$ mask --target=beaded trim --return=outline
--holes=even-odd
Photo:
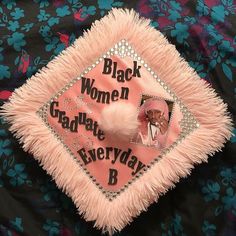
[[[92,65],[88,66],[78,77],[73,79],[54,95],[36,112],[43,121],[47,127],[52,133],[63,145],[66,150],[69,154],[75,161],[79,163],[81,168],[85,173],[104,195],[111,201],[118,196],[127,189],[130,184],[131,184],[145,173],[149,169],[163,157],[168,153],[180,143],[192,132],[199,127],[199,124],[195,118],[188,109],[165,82],[158,77],[155,73],[142,58],[138,55],[130,44],[124,39],[122,39],[109,50],[95,61]],[[179,123],[181,130],[180,134],[177,140],[168,148],[164,148],[159,156],[153,160],[126,184],[118,191],[109,191],[104,189],[96,180],[90,173],[79,159],[75,157],[75,156],[68,146],[65,144],[61,136],[58,135],[48,122],[47,116],[47,112],[49,107],[52,102],[60,96],[71,87],[79,80],[90,71],[106,58],[108,58],[113,55],[117,55],[124,59],[125,55],[130,57],[142,64],[146,69],[153,77],[164,89],[171,97],[170,101],[174,102],[173,106],[179,105],[181,111],[183,115],[183,117]],[[173,115],[174,109],[173,107],[172,113]],[[171,119],[169,123],[170,125]]]

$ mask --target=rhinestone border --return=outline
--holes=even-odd
[[[82,73],[78,77],[73,79],[68,83],[60,90],[55,94],[42,106],[39,109],[36,113],[42,120],[46,126],[52,133],[63,145],[68,153],[74,160],[80,164],[79,166],[97,187],[107,198],[110,202],[111,201],[118,196],[128,188],[128,186],[138,179],[140,177],[149,169],[162,158],[185,139],[188,135],[200,126],[195,118],[188,109],[164,81],[159,78],[155,73],[148,65],[135,51],[131,45],[127,40],[123,39],[117,43],[104,54],[95,60],[95,62],[91,65],[84,69]],[[142,64],[146,69],[160,85],[170,96],[173,99],[169,101],[174,102],[173,106],[178,104],[183,115],[183,117],[179,123],[181,130],[180,134],[176,141],[168,148],[163,149],[160,155],[153,160],[149,164],[118,191],[109,191],[104,189],[96,180],[90,173],[79,159],[75,157],[75,156],[68,146],[64,143],[63,139],[58,135],[48,122],[47,116],[47,112],[48,108],[52,102],[60,96],[71,87],[79,80],[90,71],[106,58],[109,58],[114,55],[118,55],[122,58],[128,56]]]

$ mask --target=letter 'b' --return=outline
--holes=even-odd
[[[117,179],[118,171],[115,169],[109,169],[109,180],[108,185],[116,185],[117,183]]]

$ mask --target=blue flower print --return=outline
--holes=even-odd
[[[51,30],[52,29],[48,26],[47,25],[45,26],[42,25],[40,28],[39,32],[44,38],[48,37],[52,35]]]
[[[189,63],[191,67],[193,67],[201,78],[205,78],[207,74],[204,72],[204,66],[197,61],[197,62],[190,61]]]
[[[8,66],[0,65],[0,80],[4,79],[5,78],[10,78],[9,66],[8,68]]]
[[[179,22],[180,23],[176,23],[175,25],[175,29],[171,30],[171,35],[172,37],[176,37],[178,43],[183,43],[185,39],[187,39],[189,35],[188,30],[188,26],[184,24]]]
[[[46,14],[45,10],[40,10],[40,14],[38,14],[37,18],[38,18],[40,22],[47,21],[50,16],[50,14]]]
[[[17,20],[23,17],[24,17],[24,10],[23,10],[19,8],[15,8],[15,11],[10,13],[10,15],[11,15],[13,19]]]
[[[70,13],[69,6],[65,5],[65,6],[57,8],[56,11],[56,12],[59,17],[63,17],[69,15],[70,15]]]
[[[81,17],[84,18],[89,15],[95,15],[96,11],[96,10],[95,6],[91,6],[87,7],[85,5],[82,9],[82,12]]]
[[[53,182],[49,181],[48,182],[40,187],[40,189],[44,195],[43,197],[45,201],[52,201],[59,198],[59,192],[56,186]]]
[[[18,21],[10,21],[8,22],[9,26],[7,28],[12,31],[17,31],[15,30],[19,28],[19,24]]]
[[[9,45],[13,45],[13,46],[16,51],[20,51],[22,47],[26,45],[26,41],[24,39],[24,35],[23,33],[15,32],[14,32],[11,37],[9,37],[7,41]]]
[[[215,28],[216,27],[210,24],[208,24],[204,26],[204,29],[207,31],[210,36],[209,45],[212,46],[219,42],[223,39],[223,36],[220,34],[218,32]]]
[[[45,38],[45,41],[49,43],[45,46],[46,51],[50,51],[54,49],[54,53],[57,55],[63,50],[65,49],[65,45],[62,43],[60,43],[59,38],[55,37],[51,37],[53,38]]]
[[[168,19],[171,19],[169,20],[176,22],[180,17],[181,19],[181,16],[179,12],[175,10],[171,9],[168,11],[170,15],[169,14]]]
[[[227,195],[222,198],[222,201],[224,205],[224,209],[227,210],[231,210],[234,215],[236,216],[236,193],[235,193],[233,188],[232,187],[228,187],[226,191]]]
[[[2,0],[2,3],[7,6],[7,7],[10,11],[15,5],[16,7],[16,0]]]
[[[202,188],[202,192],[205,196],[204,197],[205,201],[208,202],[212,200],[218,200],[219,198],[220,185],[216,182],[210,181],[208,181],[206,185]]]
[[[236,185],[236,166],[233,167],[235,168],[224,168],[220,173],[220,174],[222,177],[222,183],[227,186],[230,184],[234,186]]]
[[[27,178],[27,174],[24,172],[25,166],[24,164],[16,164],[13,169],[9,169],[7,173],[7,176],[11,177],[10,178],[10,183],[14,186],[19,186],[25,183]]]
[[[149,24],[154,28],[157,28],[159,25],[157,21],[153,21]]]
[[[21,29],[27,32],[33,27],[34,23],[28,23],[24,25]]]
[[[210,68],[214,68],[215,67],[217,63],[221,63],[222,60],[225,56],[230,57],[234,51],[234,49],[231,45],[229,41],[225,40],[224,40],[219,44],[218,45],[218,50],[214,50],[212,53],[212,59],[209,65]],[[233,78],[233,74],[231,69],[226,63],[230,64],[232,63],[229,63],[229,60],[226,60],[226,62],[225,64],[223,61],[221,65],[221,66],[224,73],[227,78],[228,78],[231,82]],[[231,60],[233,57],[230,58],[230,59]]]
[[[105,13],[104,9],[105,10],[109,10],[113,7],[119,7],[123,6],[124,3],[120,1],[108,0],[98,0],[98,6],[101,11],[100,10],[100,14],[103,16]]]
[[[0,139],[0,158],[3,154],[7,156],[11,155],[13,151],[10,145],[11,143],[12,142],[8,139]]]
[[[23,232],[22,222],[22,218],[16,217],[15,219],[10,221],[10,223],[14,229],[18,232]]]
[[[227,54],[226,53],[234,52],[234,48],[232,47],[231,46],[230,42],[226,40],[223,40],[219,46],[218,47],[218,48],[220,52],[220,56],[223,57]]]
[[[206,219],[203,223],[202,228],[202,232],[203,232],[205,236],[215,236],[216,234],[216,226],[214,224],[210,224]]]
[[[51,17],[48,21],[48,25],[51,26],[52,26],[59,23],[59,18],[57,17]]]
[[[212,9],[211,14],[212,19],[214,23],[224,22],[225,18],[225,16],[229,14],[230,13],[226,10],[225,9],[223,5],[216,5],[218,6],[214,6]]]
[[[170,8],[168,11],[170,15],[168,16],[168,20],[169,19],[175,22],[180,18],[181,18],[181,16],[179,12],[177,12],[182,10],[182,9],[179,3],[178,3],[174,1],[170,1],[171,10]]]
[[[33,1],[40,4],[40,8],[48,7],[49,5],[49,0],[35,0]]]
[[[230,140],[231,143],[236,143],[236,128],[234,128],[233,131],[234,136],[233,134]],[[235,96],[236,94],[236,87],[235,89]],[[236,64],[236,59],[235,62]],[[235,64],[235,66],[236,66],[236,65]]]
[[[215,67],[217,63],[221,63],[223,57],[224,58],[226,55],[229,56],[233,53],[234,50],[229,41],[225,40],[222,41],[222,42],[218,44],[218,50],[216,50],[212,51],[212,59],[209,65],[210,68],[214,68]],[[226,63],[222,63],[222,69],[224,73],[228,79],[232,80],[232,72],[230,68]],[[226,62],[228,62],[227,60]]]
[[[222,63],[221,67],[222,65],[222,69],[226,77],[231,81],[233,80],[233,76],[231,68],[226,64],[224,63]]]
[[[181,219],[182,220],[180,215],[176,214],[174,218],[173,219],[172,224],[171,224],[175,233],[175,234],[179,234],[183,231],[183,227],[181,223]]]
[[[28,78],[32,76],[32,75],[36,73],[37,69],[37,67],[35,66],[29,66],[27,69],[27,70],[26,74]]]
[[[100,9],[104,9],[108,10],[112,8],[112,7],[116,7],[124,5],[123,4],[123,2],[111,0],[98,0],[98,5]]]
[[[199,15],[200,16],[204,16],[209,14],[209,9],[207,5],[205,4],[203,0],[199,0],[197,1],[197,5],[196,9]]]
[[[236,67],[236,56],[234,56],[230,57],[230,58],[226,60],[226,63],[232,65],[230,66]],[[236,134],[235,132],[235,136],[236,138]]]
[[[49,219],[48,219],[44,225],[43,224],[43,229],[49,233],[46,235],[51,236],[59,235],[60,230],[59,229],[59,223],[55,221],[53,221]]]
[[[186,235],[183,230],[182,221],[181,223],[182,219],[181,216],[177,214],[175,214],[171,219],[170,223],[168,224],[167,224],[163,222],[161,224],[161,228],[163,233],[160,235],[165,236],[171,236],[173,235],[186,236]]]

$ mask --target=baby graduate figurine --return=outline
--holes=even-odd
[[[155,98],[150,98],[145,100],[143,104],[141,105],[138,117],[140,124],[137,134],[134,136],[133,141],[137,143],[141,143],[148,146],[152,146],[157,148],[160,149],[164,148],[168,126],[169,116],[169,109],[167,104],[165,100],[163,100]]]

